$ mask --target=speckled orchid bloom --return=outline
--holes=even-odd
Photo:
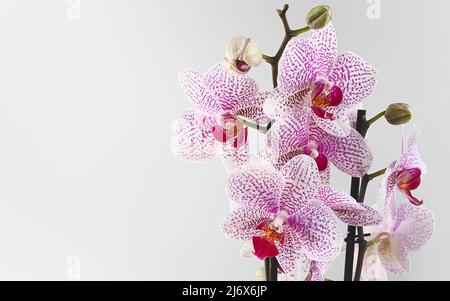
[[[223,64],[217,64],[211,68],[203,75],[196,71],[189,69],[180,73],[179,80],[182,91],[191,102],[193,108],[184,113],[174,124],[173,129],[172,149],[177,156],[189,161],[204,161],[218,154],[222,155],[225,160],[230,159],[239,165],[245,163],[248,158],[248,145],[247,141],[248,129],[234,116],[240,116],[258,122],[269,122],[262,111],[262,105],[268,93],[260,92],[255,81],[249,77],[232,72]]]
[[[285,165],[280,171],[267,167],[248,167],[230,176],[226,186],[228,195],[233,203],[233,207],[221,227],[223,233],[230,238],[252,243],[254,255],[260,259],[271,257],[276,257],[283,272],[287,274],[295,273],[297,261],[303,252],[309,259],[324,262],[330,261],[337,257],[341,249],[343,238],[338,228],[337,220],[332,210],[325,205],[323,201],[318,198],[319,178],[316,163],[308,156],[303,155],[295,158]]]
[[[368,247],[365,256],[362,274],[362,280],[377,281],[386,280],[386,270],[393,273],[399,274],[403,274],[409,271],[410,267],[410,252],[417,251],[431,238],[434,227],[434,222],[433,213],[424,206],[415,206],[409,203],[403,203],[398,207],[386,212],[383,223],[379,226],[366,229],[371,233],[370,239],[373,239],[374,243]]]
[[[420,135],[419,129],[414,128],[411,134],[403,141],[403,151],[399,159],[391,164],[387,169],[382,184],[379,196],[379,198],[387,207],[382,210],[389,210],[393,203],[396,191],[400,191],[413,205],[419,206],[423,204],[423,201],[418,199],[412,195],[412,191],[420,187],[422,175],[425,174],[427,169],[425,164],[421,158],[417,148],[417,141]]]
[[[267,100],[264,109],[270,118],[278,120],[288,119],[298,111],[304,111],[318,126],[331,135],[343,137],[349,134],[350,123],[348,115],[350,110],[359,105],[363,99],[369,95],[375,88],[377,80],[377,73],[375,69],[355,53],[347,52],[338,56],[337,51],[336,32],[331,22],[326,28],[319,30],[312,30],[308,39],[298,37],[291,40],[280,61],[279,87],[275,90]]]
[[[349,134],[344,137],[339,137],[331,135],[324,131],[313,122],[309,121],[307,116],[298,111],[291,119],[287,119],[281,122],[277,122],[271,129],[268,136],[268,148],[262,152],[262,156],[265,158],[278,169],[288,162],[292,158],[300,154],[305,154],[311,156],[316,162],[324,184],[328,184],[330,175],[329,166],[332,162],[338,169],[347,174],[356,177],[361,177],[366,174],[372,164],[373,158],[372,154],[367,144],[360,134],[355,129],[349,129]]]

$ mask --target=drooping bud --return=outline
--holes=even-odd
[[[236,72],[240,74],[244,74],[248,72],[252,67],[256,67],[260,65],[262,61],[262,54],[258,45],[252,38],[248,38],[241,36],[237,36],[232,39],[225,47],[225,63],[229,69]]]
[[[330,21],[331,21],[332,15],[332,11],[329,5],[321,5],[315,7],[309,11],[307,15],[306,22],[308,26],[312,29],[321,29],[327,26]]]
[[[411,108],[408,104],[404,103],[394,103],[396,104],[391,104],[386,111],[385,116],[386,119],[390,124],[395,125],[400,125],[408,123],[412,118],[412,112]]]

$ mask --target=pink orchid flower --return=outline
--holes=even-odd
[[[244,164],[248,158],[248,129],[234,116],[240,116],[258,122],[267,123],[269,119],[262,113],[262,106],[268,93],[260,92],[255,81],[246,75],[240,75],[228,70],[224,64],[216,64],[203,75],[196,71],[189,69],[180,73],[179,80],[182,91],[191,102],[193,108],[184,113],[174,124],[173,129],[172,150],[178,156],[189,161],[204,161],[220,153],[226,159],[232,159],[237,164]]]
[[[314,123],[309,121],[305,115],[296,114],[290,119],[275,123],[269,132],[268,147],[261,155],[265,158],[278,169],[288,162],[292,158],[300,154],[305,154],[311,156],[316,162],[324,184],[328,184],[330,175],[329,162],[333,163],[339,170],[351,176],[357,177],[361,177],[366,174],[371,166],[373,159],[372,153],[367,144],[360,134],[355,129],[349,129],[349,135],[342,137],[333,136],[324,131]]]
[[[348,115],[350,110],[359,105],[375,88],[377,80],[377,71],[369,64],[356,54],[348,52],[338,56],[337,49],[336,32],[334,26],[330,23],[326,28],[319,30],[312,30],[307,40],[301,37],[294,38],[288,45],[280,61],[279,87],[275,90],[267,100],[264,109],[270,118],[278,120],[288,119],[297,112],[301,111],[314,121],[318,126],[331,135],[343,137],[349,134],[350,123]]]
[[[222,227],[223,233],[231,238],[251,242],[254,255],[261,259],[268,257],[277,257],[281,268],[286,274],[295,273],[296,263],[303,251],[309,259],[320,262],[328,262],[340,253],[340,249],[342,236],[337,227],[336,216],[348,223],[360,225],[375,224],[380,223],[380,218],[376,211],[359,204],[348,195],[332,188],[320,185],[319,174],[316,162],[310,157],[306,155],[301,155],[292,159],[279,170],[269,167],[250,167],[232,175],[227,182],[227,193],[235,206],[226,219]]]
[[[222,232],[230,238],[252,243],[254,255],[261,259],[269,257],[276,257],[283,272],[287,274],[295,272],[296,261],[300,258],[302,251],[310,258],[319,261],[331,261],[339,255],[343,239],[335,216],[332,210],[316,197],[319,184],[319,177],[316,164],[310,157],[302,155],[293,159],[279,171],[268,167],[246,167],[241,171],[230,176],[226,185],[228,197],[233,201],[233,207],[221,227]]]
[[[432,236],[434,225],[434,219],[433,214],[429,209],[424,206],[418,207],[408,203],[404,203],[397,207],[393,207],[392,210],[387,211],[383,223],[379,226],[368,229],[371,234],[370,238],[374,240],[374,243],[368,247],[365,255],[362,276],[362,280],[379,281],[383,281],[387,279],[385,270],[398,274],[403,274],[409,271],[410,267],[410,253],[419,250]]]
[[[383,180],[379,198],[387,206],[382,210],[387,210],[391,207],[397,190],[401,192],[414,205],[419,206],[423,204],[423,201],[418,199],[412,195],[412,191],[420,187],[422,175],[425,174],[427,169],[425,164],[421,158],[417,148],[417,141],[420,135],[419,129],[414,128],[412,133],[403,141],[403,151],[399,159],[391,164],[387,169]]]

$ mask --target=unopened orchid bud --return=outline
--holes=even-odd
[[[312,29],[321,29],[327,26],[330,21],[331,21],[332,15],[332,11],[329,5],[321,5],[315,7],[308,12],[306,20],[308,26]]]
[[[242,36],[238,36],[233,38],[225,47],[225,62],[229,69],[236,72],[240,74],[244,74],[248,72],[252,67],[256,67],[260,65],[262,61],[262,54],[258,45],[252,38],[247,38]]]
[[[385,116],[386,119],[390,124],[395,125],[400,125],[408,123],[412,118],[412,112],[411,108],[408,104],[404,103],[394,103],[396,104],[391,104],[386,111]]]

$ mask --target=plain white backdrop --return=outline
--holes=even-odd
[[[223,46],[232,36],[241,35],[256,37],[265,53],[272,54],[279,46],[284,31],[274,10],[284,5],[284,1],[232,0],[223,1],[189,0],[168,1],[146,0],[81,0],[81,11],[72,6],[78,1],[52,0],[0,0],[0,280],[253,280],[256,268],[263,265],[255,259],[239,258],[241,243],[222,238],[218,228],[230,205],[223,194],[226,174],[218,160],[190,165],[175,158],[170,150],[171,124],[190,105],[178,88],[177,73],[181,68],[192,67],[203,71],[223,58]],[[350,50],[359,54],[378,68],[380,77],[377,91],[364,102],[369,115],[375,115],[392,102],[406,101],[412,105],[416,114],[414,122],[423,130],[419,148],[430,169],[418,194],[436,214],[435,237],[420,251],[413,254],[412,269],[407,275],[390,279],[419,280],[449,280],[450,220],[448,189],[450,165],[449,118],[450,23],[443,15],[450,10],[450,2],[445,0],[381,1],[380,19],[375,19],[367,11],[374,1],[359,0],[323,1],[332,6],[340,51]],[[379,122],[369,133],[370,144],[375,155],[373,170],[381,169],[397,157],[400,151],[401,129]],[[304,27],[304,17],[310,7],[324,2],[291,0],[288,16],[293,27]],[[262,66],[251,73],[266,90],[271,83],[269,66]],[[343,256],[331,268],[328,278],[338,280],[343,278]],[[348,192],[351,179],[335,172],[335,184]],[[369,188],[369,204],[375,200],[378,181]]]

